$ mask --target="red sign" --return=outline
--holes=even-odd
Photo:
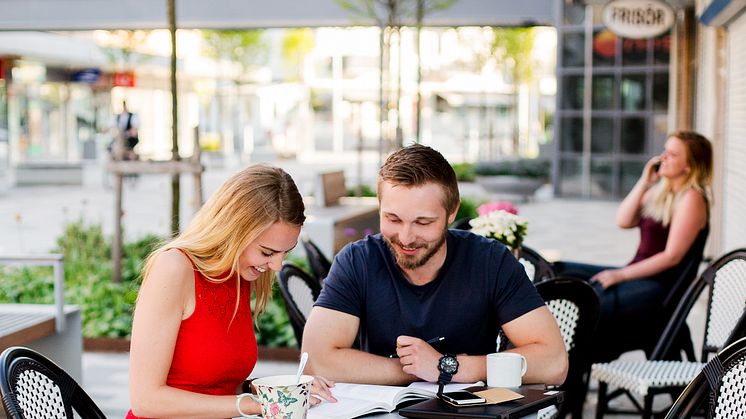
[[[0,61],[0,80],[3,80],[5,77],[5,69],[4,62],[1,58]]]
[[[135,87],[135,75],[133,71],[127,71],[125,72],[115,72],[113,75],[113,86],[130,87]]]

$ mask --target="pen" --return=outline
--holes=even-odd
[[[446,338],[441,336],[440,337],[436,337],[431,339],[425,342],[432,345],[433,344],[444,340]],[[399,358],[398,354],[396,353],[389,355],[389,358]]]

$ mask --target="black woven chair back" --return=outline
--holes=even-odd
[[[547,280],[556,276],[553,268],[550,262],[549,262],[535,250],[526,246],[522,246],[520,249],[518,260],[524,267],[529,278],[534,284]]]
[[[687,419],[700,414],[702,406],[706,409],[710,418],[721,419],[746,419],[746,338],[741,338],[725,348],[715,356],[684,390],[672,406],[665,419]]]
[[[328,274],[331,267],[331,263],[324,255],[314,242],[307,237],[303,237],[302,243],[307,256],[311,271],[320,284]]]
[[[93,401],[70,375],[52,361],[36,351],[23,347],[9,347],[0,355],[0,389],[3,406],[8,419],[74,419],[74,412],[80,418],[105,419],[105,416]]]
[[[572,278],[558,277],[536,284],[536,289],[544,300],[558,323],[569,356],[569,368],[567,378],[561,387],[566,393],[565,403],[560,407],[560,417],[564,417],[567,413],[571,413],[573,418],[581,419],[583,404],[587,390],[590,361],[588,354],[590,344],[598,320],[600,308],[599,298],[591,286],[584,281]]]
[[[298,267],[290,263],[285,263],[278,274],[278,280],[279,286],[299,348],[302,342],[302,335],[306,320],[313,306],[321,291],[321,286],[317,280]]]
[[[654,360],[672,359],[672,351],[676,350],[677,337],[686,325],[686,319],[702,292],[709,286],[709,293],[703,343],[701,351],[700,362],[707,362],[708,357],[723,348],[736,330],[746,302],[746,249],[738,249],[728,253],[712,263],[691,285],[681,300],[652,353],[649,359]]]

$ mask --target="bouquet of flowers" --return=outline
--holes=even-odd
[[[522,244],[527,232],[528,224],[528,220],[517,215],[517,210],[510,202],[497,202],[484,204],[476,210],[480,215],[470,221],[471,229],[473,233],[497,240],[513,250],[519,249]]]

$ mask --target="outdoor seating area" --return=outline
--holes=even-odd
[[[746,419],[746,188],[744,111],[746,107],[746,1],[712,0],[275,0],[271,2],[151,0],[28,0],[6,2],[0,21],[0,419],[97,418],[405,419]]]

